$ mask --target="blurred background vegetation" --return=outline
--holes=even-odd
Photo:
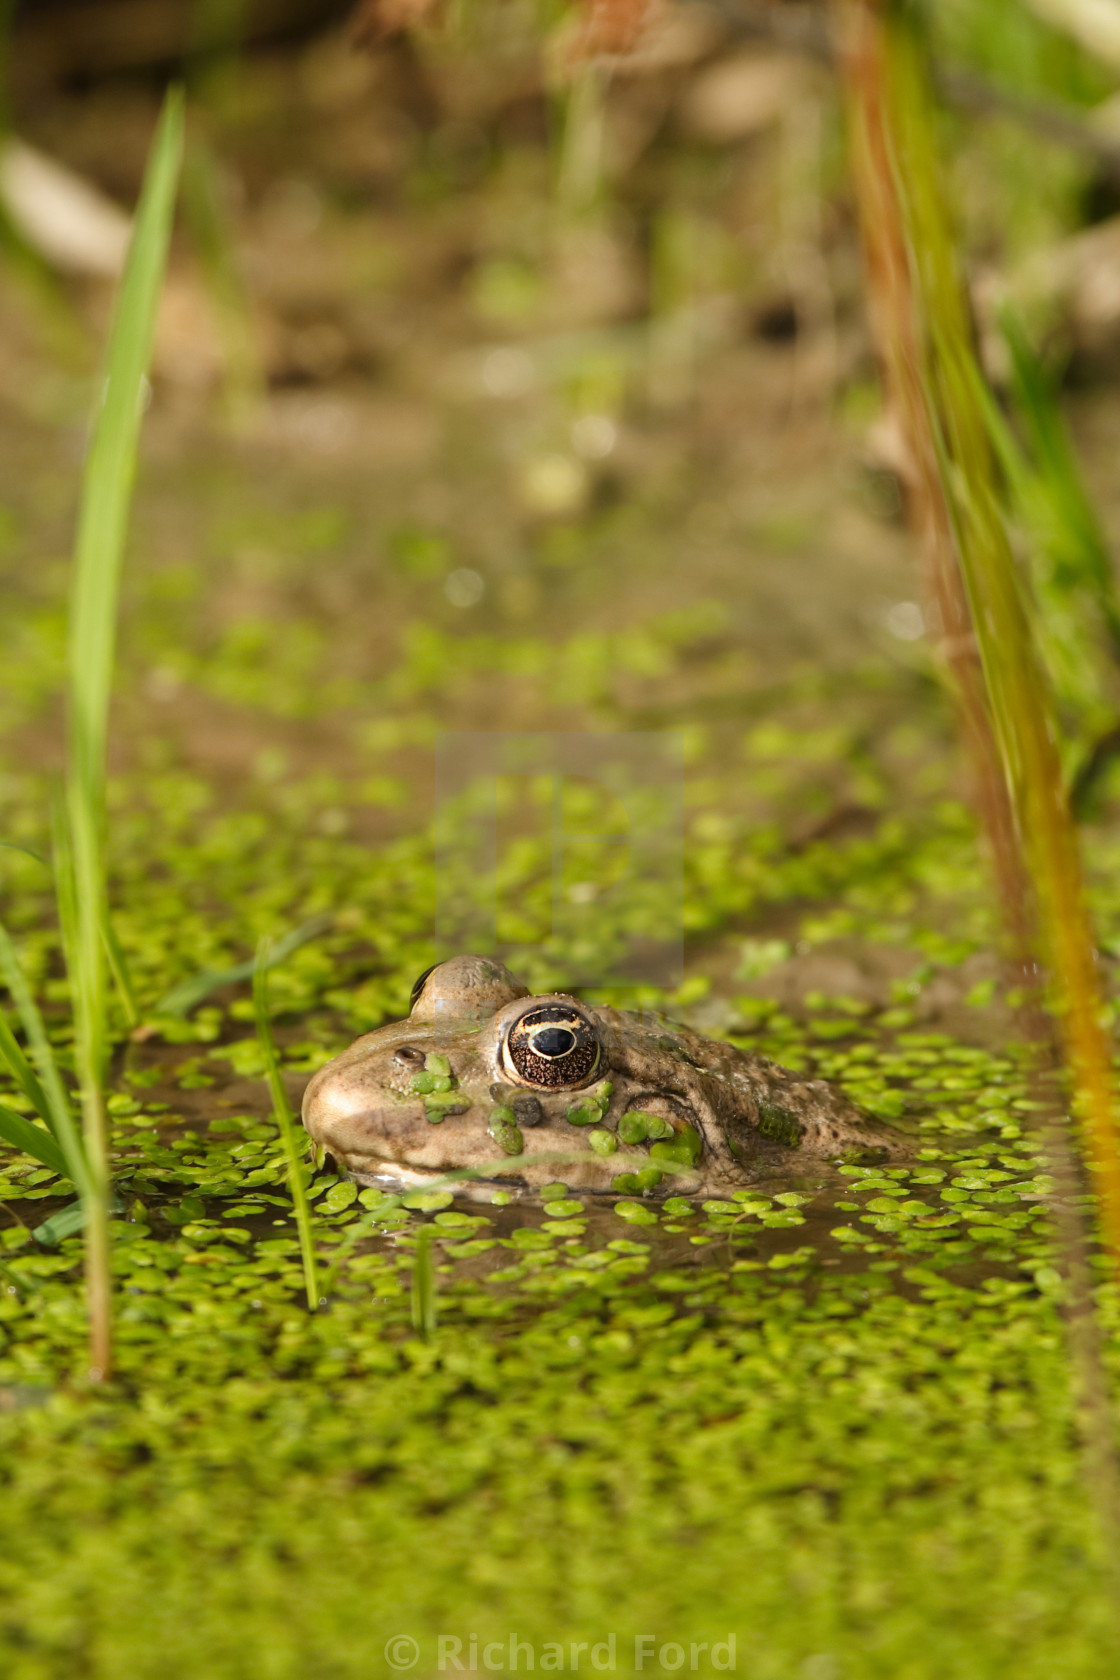
[[[952,1022],[993,984],[991,909],[974,861],[951,725],[923,640],[924,608],[904,511],[901,432],[881,403],[825,8],[799,0],[553,5],[537,0],[27,0],[6,9],[0,291],[0,722],[8,837],[43,843],[42,775],[60,764],[65,581],[80,462],[108,309],[160,100],[169,79],[186,79],[190,108],[183,199],[161,317],[125,593],[114,744],[116,870],[135,877],[204,811],[263,815],[294,844],[246,920],[244,886],[214,871],[182,888],[180,938],[151,953],[149,995],[324,908],[310,875],[335,870],[339,899],[363,890],[338,859],[423,834],[431,817],[431,743],[441,729],[682,729],[688,770],[688,1004],[745,986],[793,1000],[812,987],[884,1004],[922,992],[938,963],[954,970],[919,1010]],[[992,417],[1050,638],[1045,650],[1070,732],[1065,759],[1099,837],[1098,880],[1107,895],[1116,704],[1113,628],[1060,548],[1074,508],[1106,573],[1120,515],[1115,465],[1120,415],[1120,45],[1080,0],[944,0],[928,17],[952,193],[986,364],[1007,407]],[[431,918],[412,852],[399,887],[413,907],[405,954],[393,949],[382,904],[355,973],[394,972],[388,994],[375,983],[356,1019],[367,1025],[395,1001]],[[549,979],[525,856],[525,962]],[[33,866],[8,855],[26,927],[43,913]],[[950,891],[966,906],[951,940],[922,905]]]

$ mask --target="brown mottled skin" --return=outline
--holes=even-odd
[[[601,1157],[588,1146],[589,1129],[570,1123],[566,1111],[611,1086],[598,1127],[616,1134],[620,1117],[635,1110],[699,1132],[701,1144],[693,1170],[667,1174],[660,1189],[718,1192],[747,1184],[760,1170],[873,1149],[880,1156],[889,1149],[889,1134],[822,1081],[803,1079],[764,1058],[708,1038],[658,1015],[588,1005],[562,994],[531,997],[506,969],[485,957],[463,956],[437,966],[423,980],[409,1018],[368,1033],[317,1073],[307,1088],[302,1113],[307,1131],[344,1172],[365,1183],[422,1183],[461,1168],[487,1168],[487,1178],[531,1189],[558,1179],[582,1190],[609,1191],[614,1176],[651,1166],[647,1143]],[[447,1058],[453,1078],[446,1102],[464,1108],[433,1123],[412,1082],[432,1051]],[[559,1036],[529,1041],[550,1050],[579,1036],[568,1060],[521,1056],[528,1078],[511,1062],[512,1049],[538,1011],[559,1022]],[[504,1153],[490,1128],[496,1106],[514,1119],[521,1153]],[[589,1073],[584,1065],[597,1044],[598,1061]],[[578,1075],[563,1083],[565,1066]]]

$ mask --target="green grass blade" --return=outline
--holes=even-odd
[[[1114,657],[1120,657],[1120,603],[1108,545],[1085,486],[1067,426],[1053,384],[1031,346],[1021,324],[1011,309],[1004,307],[999,323],[1011,357],[1016,402],[1036,468],[1041,514],[1056,585],[1082,591],[1098,611],[1109,636]]]
[[[253,992],[257,1033],[264,1056],[274,1115],[279,1129],[286,1160],[303,1264],[305,1286],[309,1310],[316,1311],[321,1295],[307,1187],[308,1172],[295,1121],[283,1082],[270,1026],[267,974],[271,965],[269,941],[261,940],[253,972]]]
[[[183,109],[181,92],[173,91],[167,98],[151,152],[114,319],[103,397],[86,462],[75,549],[69,628],[70,733],[67,794],[77,907],[74,986],[82,1088],[100,1087],[105,1051],[106,980],[103,941],[107,918],[103,848],[105,751],[121,567],[135,471],[144,392],[153,339],[156,311],[166,261],[182,147]]]
[[[95,768],[103,764],[108,702],[113,666],[118,586],[134,477],[147,371],[151,357],[157,305],[165,269],[182,147],[183,105],[181,92],[175,89],[167,96],[147,168],[126,266],[116,307],[102,400],[85,465],[75,556],[75,570],[70,627],[71,698],[76,708],[77,743]]]
[[[1116,666],[1120,658],[1120,608],[1107,545],[1086,491],[1056,392],[1016,317],[1006,308],[1000,318],[1012,365],[1014,406],[1020,435],[1003,412],[975,361],[957,362],[960,374],[972,384],[971,400],[983,413],[989,439],[1005,476],[1014,520],[1025,538],[1035,610],[1030,613],[1036,645],[1051,683],[1061,731],[1061,755],[1069,784],[1080,787],[1087,771],[1101,755],[1101,742],[1112,746],[1117,729]]]
[[[52,1125],[51,1109],[45,1091],[27,1060],[4,1015],[0,1013],[0,1054],[7,1063],[10,1072],[33,1105],[37,1114],[48,1126]]]
[[[80,1199],[66,1205],[32,1230],[32,1235],[37,1242],[48,1247],[56,1246],[65,1238],[76,1234],[85,1228],[86,1218],[85,1203]],[[115,1214],[124,1212],[124,1204],[115,1195],[111,1202],[110,1211]]]
[[[139,1025],[141,1017],[128,963],[110,917],[107,913],[102,930],[105,949],[113,977],[122,1000],[130,1029]]]
[[[76,1062],[81,1092],[87,1173],[84,1187],[87,1291],[91,1333],[91,1370],[106,1375],[111,1361],[111,1313],[108,1216],[108,1137],[102,1090],[107,1054],[107,896],[105,850],[105,754],[120,579],[158,300],[166,264],[183,144],[183,101],[180,89],[167,95],[149,156],[110,337],[102,399],[85,464],[75,546],[69,616],[68,671],[69,729],[63,850],[56,873],[75,1019]]]
[[[1116,707],[1109,701],[1109,673],[1099,633],[1098,590],[1093,559],[1079,550],[1073,529],[1062,521],[1060,491],[1047,484],[1034,463],[1027,456],[976,362],[958,363],[959,377],[971,386],[970,399],[982,412],[990,441],[1005,476],[1018,523],[1025,533],[1030,561],[1030,582],[1037,607],[1030,612],[1037,648],[1051,685],[1061,726],[1060,751],[1069,781],[1073,781],[1101,734],[1116,724]]]
[[[0,849],[15,851],[34,860],[49,871],[50,863],[45,856],[33,848],[18,843],[7,841],[0,841]]]
[[[208,995],[220,987],[252,978],[259,960],[255,958],[225,970],[207,970],[179,982],[158,1001],[151,1012],[155,1016],[184,1016]],[[335,920],[332,913],[320,913],[305,922],[271,946],[266,967],[273,968],[298,948],[329,928]]]
[[[86,1209],[83,1201],[79,1200],[66,1205],[34,1229],[32,1234],[36,1241],[47,1247],[55,1247],[66,1237],[74,1235],[83,1230],[86,1222]]]
[[[10,1068],[50,1130],[65,1159],[67,1176],[80,1188],[86,1185],[88,1176],[83,1144],[43,1020],[34,1000],[7,930],[0,923],[0,976],[12,997],[37,1071],[33,1072],[19,1047],[15,1045],[16,1054],[34,1083],[29,1086],[19,1072],[6,1046],[2,1046]]]
[[[31,1122],[4,1104],[0,1104],[0,1138],[13,1145],[62,1177],[69,1179],[71,1174],[61,1150],[49,1133]]]

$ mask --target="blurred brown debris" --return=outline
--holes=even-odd
[[[631,51],[656,15],[665,11],[663,0],[583,0],[581,14],[568,41],[568,51],[574,61],[604,56],[623,57]]]
[[[995,265],[982,268],[974,279],[973,292],[986,364],[999,379],[1006,375],[1006,349],[999,325],[1000,310],[1008,303],[1036,325],[1057,358],[1080,357],[1101,371],[1115,369],[1120,352],[1120,216],[1115,216],[1034,251],[1010,269]]]
[[[806,90],[812,71],[810,61],[796,54],[748,46],[705,67],[686,87],[678,107],[686,130],[714,144],[730,144],[758,133],[777,121]]]
[[[127,71],[180,65],[197,45],[197,0],[26,0],[17,9],[11,45],[16,97],[21,104],[38,90]],[[347,11],[348,0],[246,0],[238,25],[238,39],[241,45],[262,46],[300,38],[319,30]]]
[[[368,49],[391,37],[408,31],[432,19],[443,9],[441,0],[360,0],[350,17],[349,32],[351,43],[359,49]]]

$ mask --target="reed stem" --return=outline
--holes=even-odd
[[[1111,1060],[1077,834],[1067,800],[1050,695],[1001,506],[967,304],[940,187],[932,105],[918,36],[905,0],[836,0],[841,58],[851,117],[853,165],[874,318],[887,378],[911,455],[911,508],[925,553],[938,649],[951,677],[1003,908],[1011,976],[1023,991],[1021,1023],[1035,1050],[1034,1089],[1045,1114],[1041,1143],[1058,1185],[1053,1206],[1088,1479],[1114,1570],[1120,1554],[1120,1482],[1099,1328],[1093,1311],[1090,1232],[1081,1211],[1082,1178],[1063,1113],[1065,1093],[1079,1122],[1099,1208],[1101,1236],[1120,1275],[1120,1173]]]

